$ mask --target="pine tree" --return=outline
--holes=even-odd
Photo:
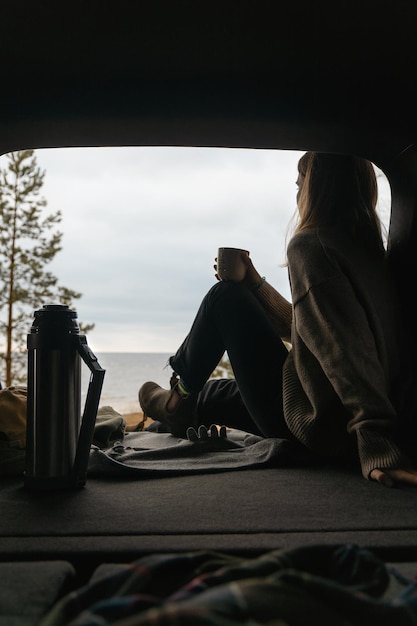
[[[81,293],[58,285],[58,279],[45,268],[61,249],[62,233],[55,228],[63,219],[60,211],[44,216],[46,201],[40,194],[46,173],[39,168],[33,149],[11,153],[6,156],[7,167],[0,169],[0,344],[4,350],[0,354],[0,358],[3,372],[1,378],[7,386],[24,382],[26,377],[24,366],[26,362],[26,339],[33,317],[34,309],[50,303],[64,304],[72,307],[72,301],[81,297]],[[82,332],[86,332],[95,326],[89,325],[82,328]]]

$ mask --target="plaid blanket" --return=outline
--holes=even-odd
[[[128,565],[114,565],[114,571],[107,575],[95,577],[89,584],[63,598],[42,622],[40,626],[125,626],[129,625],[146,626],[202,625],[211,626],[273,626],[315,624],[330,626],[376,625],[381,626],[417,626],[417,596],[415,584],[398,576],[399,590],[390,598],[387,593],[395,573],[370,552],[353,545],[330,546],[314,545],[287,551],[274,551],[256,558],[248,559],[212,552],[199,552],[180,554],[158,554],[145,557]]]

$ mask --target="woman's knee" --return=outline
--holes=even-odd
[[[253,295],[244,287],[240,283],[236,283],[231,281],[218,281],[208,292],[205,298],[207,302],[213,305],[220,303],[223,305],[229,301],[235,305],[239,302],[245,301]]]

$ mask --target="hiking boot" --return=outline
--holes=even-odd
[[[144,413],[144,417],[148,417],[160,422],[174,435],[178,437],[186,438],[186,432],[188,427],[196,425],[194,420],[193,411],[195,406],[196,394],[192,394],[185,398],[180,397],[175,387],[169,390],[164,389],[156,383],[150,381],[143,384],[139,390],[138,396],[141,407]],[[167,407],[174,394],[179,398],[178,403],[173,410],[168,410]]]

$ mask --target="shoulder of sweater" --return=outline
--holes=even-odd
[[[325,263],[335,267],[340,265],[346,268],[363,264],[375,263],[380,266],[386,266],[387,257],[379,252],[373,251],[362,245],[348,234],[333,228],[320,228],[307,229],[295,234],[288,244],[287,253],[287,258],[290,269],[294,263],[308,266],[313,262]]]
[[[287,257],[290,276],[295,273],[307,276],[312,272],[316,275],[319,268],[326,273],[333,273],[338,263],[338,259],[341,251],[337,241],[326,235],[323,237],[322,232],[317,229],[309,229],[296,234],[289,243],[287,250]]]
[[[317,246],[323,248],[333,248],[338,249],[342,243],[351,246],[353,242],[349,236],[334,229],[321,227],[319,228],[312,228],[303,230],[295,234],[290,240],[288,245],[288,249],[300,247],[313,246]]]
[[[287,249],[287,257],[290,262],[291,258],[304,256],[307,254],[317,254],[317,252],[323,252],[323,243],[317,229],[308,229],[295,234],[289,242]]]

